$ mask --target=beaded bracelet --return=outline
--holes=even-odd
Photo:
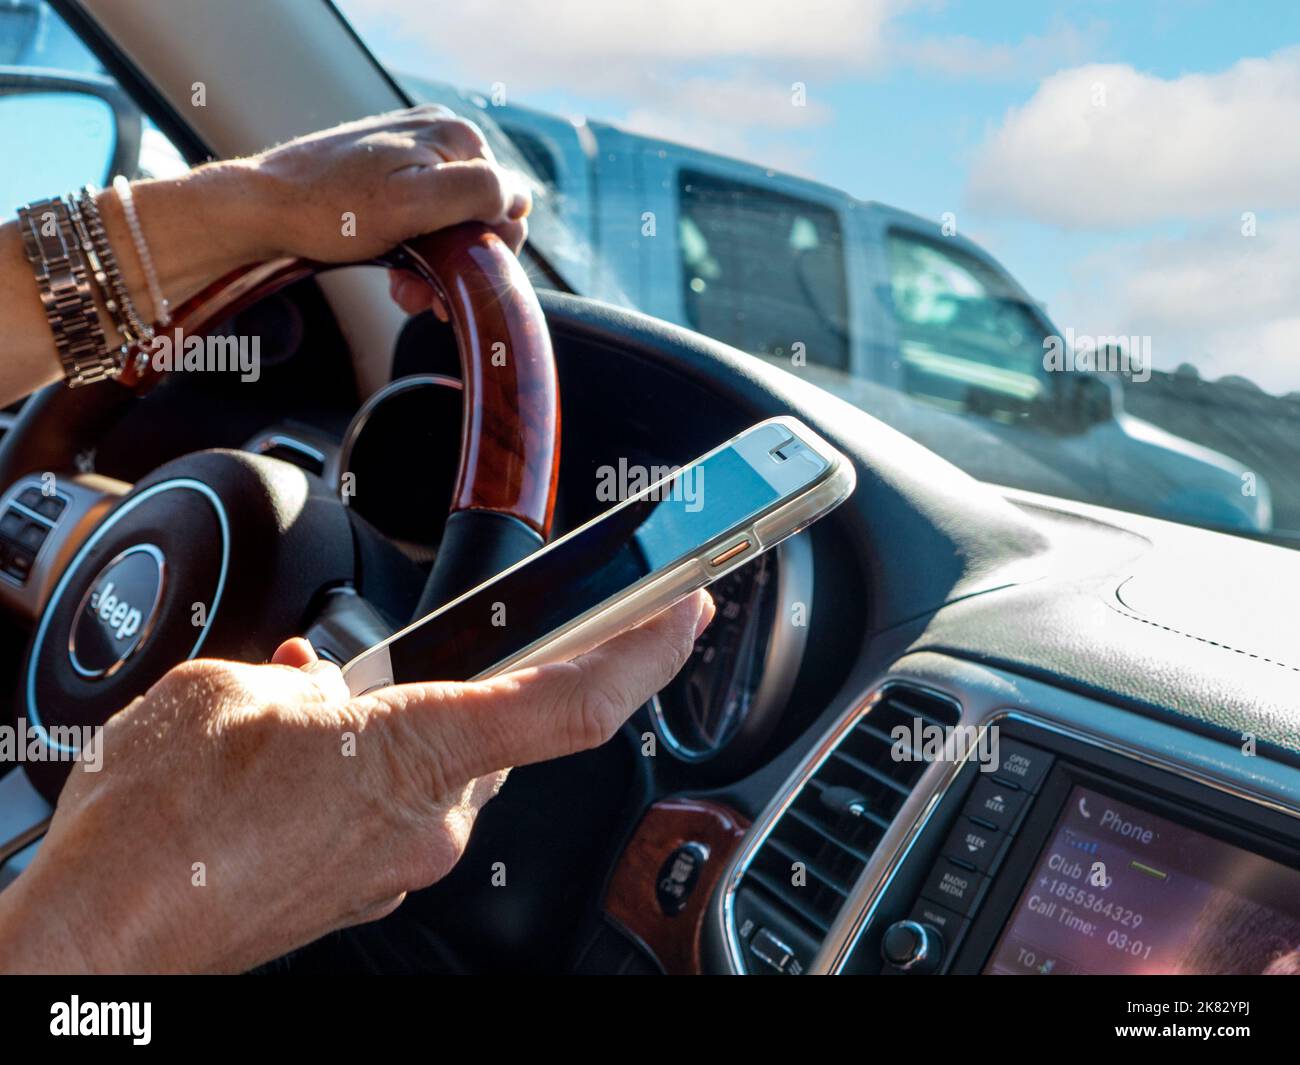
[[[171,323],[169,304],[162,292],[151,254],[135,207],[134,196],[129,180],[118,174],[113,181],[113,188],[117,195],[133,240],[159,324],[165,327]]]

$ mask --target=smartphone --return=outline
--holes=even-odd
[[[798,420],[780,416],[757,424],[359,655],[344,667],[343,673],[354,696],[390,684],[429,680],[478,680],[522,667],[570,660],[747,563],[832,510],[852,493],[856,476],[851,462]]]

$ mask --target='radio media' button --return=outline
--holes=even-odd
[[[928,878],[922,892],[923,897],[939,903],[961,916],[968,916],[973,912],[986,879],[982,874],[961,867],[941,857]]]

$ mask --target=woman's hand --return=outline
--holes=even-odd
[[[239,162],[270,199],[267,206],[278,217],[272,244],[264,258],[288,254],[332,263],[373,257],[407,239],[471,219],[494,225],[517,252],[525,236],[523,221],[532,204],[524,178],[499,167],[478,128],[437,105],[426,105],[357,121],[300,138]]]
[[[524,178],[499,168],[477,128],[437,106],[423,106],[365,119],[300,138],[248,158],[205,164],[177,178],[133,183],[134,197],[163,291],[173,308],[229,272],[252,263],[288,256],[338,263],[371,258],[406,239],[472,219],[491,225],[518,252],[527,234],[524,219],[532,205]],[[0,225],[0,321],[5,322],[5,359],[0,362],[0,406],[62,376],[55,346],[15,221]],[[116,193],[106,189],[97,202],[126,284],[142,316],[158,320]],[[411,274],[393,273],[392,296],[411,314],[435,305],[432,290]],[[112,321],[101,308],[101,322],[108,336],[115,335]]]
[[[36,860],[0,898],[0,971],[243,971],[339,928],[382,917],[398,906],[405,893],[440,880],[461,857],[478,810],[498,791],[510,766],[549,759],[602,744],[679,670],[714,610],[706,593],[698,594],[570,663],[523,670],[480,684],[433,683],[392,687],[352,700],[337,667],[318,661],[304,641],[289,641],[268,667],[202,660],[182,664],[107,724],[103,736],[103,768],[97,773],[73,770]]]
[[[527,236],[525,218],[531,208],[531,195],[523,176],[500,168],[479,128],[437,105],[426,105],[369,118],[303,137],[242,162],[271,193],[280,223],[275,230],[277,245],[262,258],[292,255],[331,263],[373,257],[408,239],[470,219],[488,223],[517,254]],[[441,317],[445,315],[431,288],[415,275],[402,271],[391,271],[390,295],[410,314],[434,307]]]

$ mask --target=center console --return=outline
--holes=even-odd
[[[983,671],[962,664],[949,672],[973,674],[971,686],[923,683],[892,677],[818,744],[747,838],[721,891],[719,922],[731,970],[755,974],[814,972],[908,976],[931,974],[1300,974],[1300,770],[1255,752],[1247,736],[1241,747],[1019,680],[1011,697]],[[892,763],[925,753],[914,742],[923,732],[896,731],[912,710],[967,744],[933,749],[925,773],[900,774]],[[865,728],[913,742],[912,753],[898,743],[873,761],[857,737]],[[866,802],[858,813],[824,802],[826,790],[847,788]],[[856,762],[857,781],[849,781],[836,765]],[[855,870],[840,857],[847,846],[862,860]],[[790,824],[807,822],[816,832],[792,833]],[[898,798],[893,809],[879,803],[881,793]]]
[[[1095,974],[1195,974],[1300,972],[1300,849],[1294,817],[1041,728],[1022,718],[998,722],[1000,756],[991,771],[972,763],[959,776],[948,799],[959,804],[955,821],[936,851],[919,846],[850,955],[846,971],[890,973]]]

